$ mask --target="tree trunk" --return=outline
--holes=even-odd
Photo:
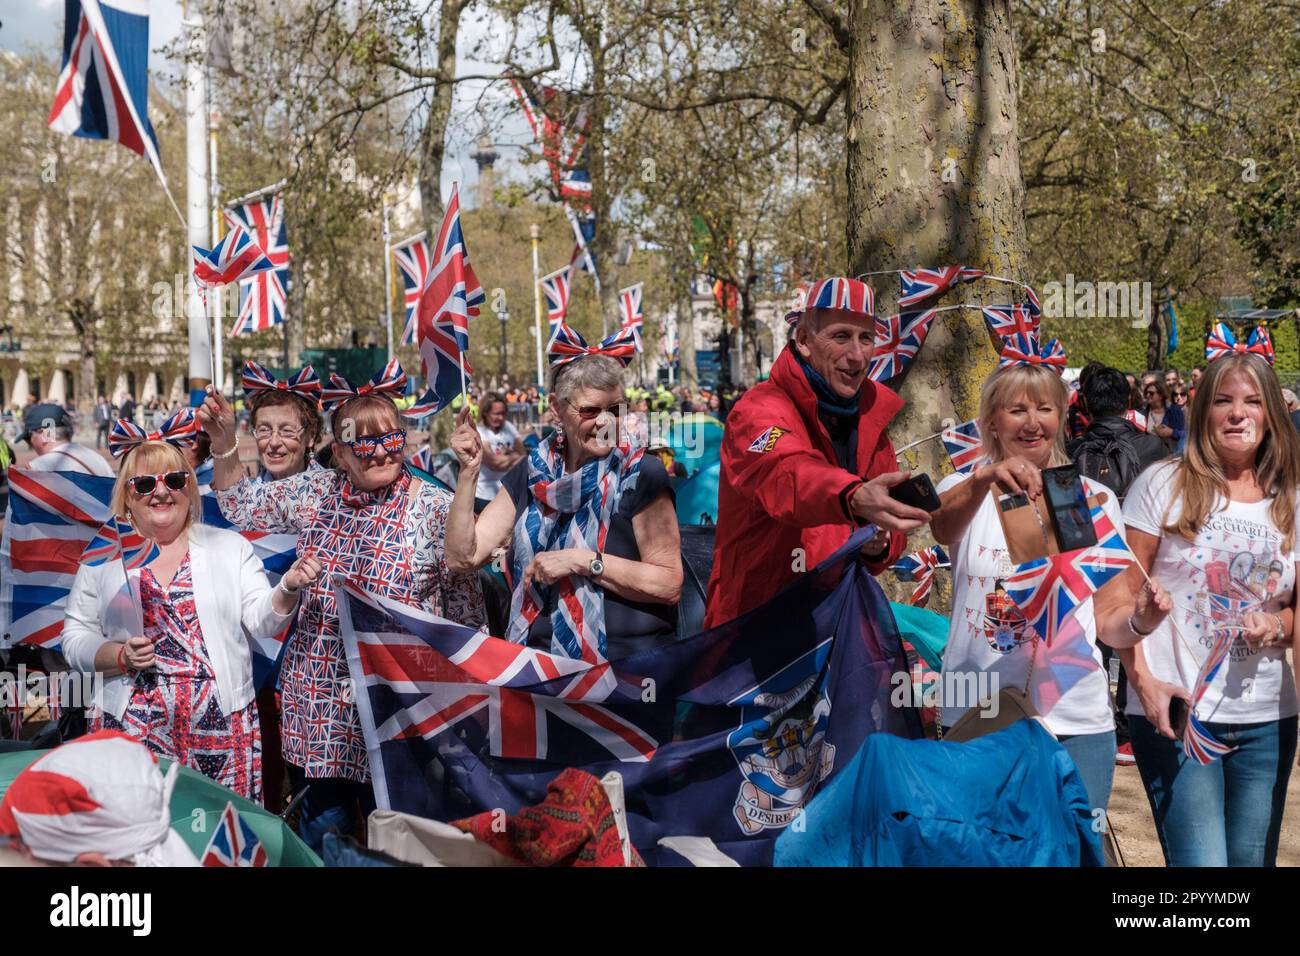
[[[1022,180],[1018,144],[1017,55],[1007,0],[849,0],[849,84],[847,96],[848,259],[851,273],[961,264],[982,268],[995,275],[1028,280]],[[937,432],[948,422],[961,422],[976,416],[981,385],[996,366],[996,350],[977,309],[939,313],[925,344],[898,389],[907,404],[889,426],[896,445]],[[1008,285],[981,282],[961,285],[940,303],[1006,301]],[[906,463],[935,477],[952,469],[938,440],[918,446]],[[895,311],[899,285],[892,276],[870,278],[880,292],[876,306],[884,315]]]
[[[450,80],[456,70],[456,46],[460,16],[466,0],[441,3],[439,17],[439,30],[436,46],[437,67],[446,79],[437,83],[433,88],[428,117],[421,133],[418,177],[424,226],[430,237],[436,237],[441,224],[444,208],[441,196],[441,175],[445,153],[445,131],[450,118],[455,85]]]

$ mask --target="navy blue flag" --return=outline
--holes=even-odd
[[[880,586],[852,556],[874,533],[869,527],[856,533],[842,550],[759,608],[716,629],[617,661],[589,664],[489,637],[336,579],[339,612],[379,807],[447,821],[498,808],[512,814],[544,798],[547,783],[565,767],[578,767],[599,777],[614,769],[623,776],[631,841],[649,864],[679,862],[677,855],[657,845],[666,836],[705,836],[742,865],[770,865],[775,838],[789,825],[798,825],[804,804],[855,755],[869,733],[883,732],[916,739],[922,735],[916,711],[891,705],[891,688],[909,673],[898,632]]]

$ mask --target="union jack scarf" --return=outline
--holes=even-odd
[[[556,434],[542,442],[530,453],[528,470],[529,502],[514,526],[511,568],[512,596],[507,640],[525,645],[531,626],[550,599],[552,587],[559,589],[553,614],[551,653],[598,664],[608,658],[603,594],[586,575],[571,575],[553,585],[531,584],[525,588],[522,575],[537,554],[547,551],[574,548],[604,551],[608,529],[622,496],[635,489],[645,449],[621,444],[605,456],[588,462],[576,471],[565,474],[565,463]]]

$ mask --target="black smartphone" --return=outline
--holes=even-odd
[[[1169,723],[1177,738],[1182,738],[1186,728],[1189,712],[1187,701],[1180,697],[1175,697],[1170,698],[1169,711]]]
[[[911,477],[890,489],[890,497],[899,502],[933,513],[941,508],[942,503],[928,474],[920,473]]]
[[[1065,553],[1095,546],[1098,542],[1082,482],[1077,467],[1072,464],[1042,470],[1042,476],[1044,493],[1061,553]]]

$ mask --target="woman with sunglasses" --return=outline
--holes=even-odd
[[[216,469],[214,484],[224,516],[239,528],[298,533],[298,552],[319,554],[329,571],[308,590],[281,666],[281,737],[289,778],[295,792],[311,784],[302,806],[300,836],[318,850],[327,831],[354,832],[357,809],[373,809],[366,749],[354,700],[330,576],[338,573],[360,581],[368,590],[478,629],[484,622],[483,598],[475,576],[450,573],[443,559],[444,531],[451,502],[451,494],[412,475],[403,459],[406,437],[394,399],[405,394],[408,379],[395,360],[358,389],[336,374],[322,393],[322,403],[332,418],[334,468],[305,472],[273,482],[241,480],[241,469],[229,458],[235,446],[235,413],[223,397],[211,391],[198,417],[212,437]]]
[[[1185,433],[1185,423],[1184,408],[1169,401],[1169,393],[1164,382],[1153,374],[1148,374],[1142,384],[1142,390],[1146,405],[1147,430],[1155,434],[1163,440],[1170,451],[1176,451],[1181,448]]]
[[[124,458],[111,497],[111,511],[157,548],[156,556],[141,568],[126,569],[129,562],[117,559],[79,567],[69,598],[62,636],[63,649],[74,668],[106,676],[90,729],[118,729],[142,740],[153,752],[188,765],[248,799],[261,800],[260,736],[248,640],[275,636],[293,616],[301,589],[316,579],[321,563],[312,556],[300,557],[273,589],[250,543],[236,532],[202,525],[200,497],[195,473],[182,452],[197,435],[193,409],[184,409],[152,433],[121,419],[108,437],[112,455]]]
[[[465,414],[450,442],[462,465],[447,529],[447,563],[454,569],[468,572],[486,565],[496,548],[505,547],[513,587],[507,638],[563,656],[591,661],[619,659],[674,639],[683,573],[674,498],[666,470],[658,459],[630,446],[621,432],[625,367],[636,349],[630,330],[622,330],[591,349],[578,334],[561,323],[550,345],[551,409],[560,427],[503,476],[501,489],[475,522],[473,477],[483,465],[483,442]]]

